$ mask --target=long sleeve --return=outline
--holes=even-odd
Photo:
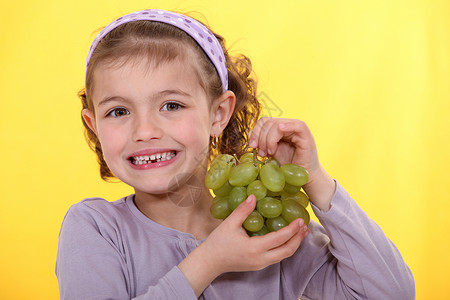
[[[415,289],[413,276],[394,244],[388,239],[378,225],[366,215],[341,186],[337,183],[336,192],[332,200],[332,207],[328,212],[324,212],[312,205],[314,211],[329,238],[329,242],[325,243],[328,253],[322,256],[324,262],[313,275],[306,287],[302,299],[393,299],[398,300],[415,298]]]
[[[197,299],[192,289],[181,271],[175,266],[166,266],[167,272],[152,284],[148,286],[146,292],[140,295],[136,294],[136,280],[130,260],[135,259],[127,251],[126,246],[127,242],[122,238],[117,225],[118,220],[108,217],[82,202],[71,207],[65,217],[60,232],[56,268],[60,292],[60,298],[65,300],[100,299],[130,299],[135,295],[135,299]],[[143,278],[147,274],[140,274]]]

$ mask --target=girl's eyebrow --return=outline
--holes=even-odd
[[[159,96],[176,95],[180,95],[190,97],[192,96],[188,93],[179,89],[167,89],[169,90],[164,90],[157,93],[156,95]]]
[[[126,103],[126,99],[123,98],[118,96],[109,96],[111,97],[107,97],[100,101],[98,105],[99,107],[105,105],[110,102],[115,101],[120,101],[118,100],[125,101]]]
[[[188,93],[179,89],[168,89],[155,93],[154,97],[152,98],[157,97],[175,95],[179,95],[188,97],[192,96]],[[119,96],[109,96],[100,101],[98,105],[99,107],[105,105],[110,102],[115,101],[122,101],[126,102],[128,101],[124,98]]]

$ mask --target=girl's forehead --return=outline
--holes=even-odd
[[[159,62],[143,57],[136,57],[132,59],[128,57],[110,62],[105,62],[98,65],[94,72],[93,98],[95,103],[100,98],[112,96],[108,94],[126,94],[130,95],[140,92],[156,93],[163,90],[179,90],[191,95],[198,95],[205,92],[202,87],[197,73],[192,63],[185,58],[179,57],[169,61]]]

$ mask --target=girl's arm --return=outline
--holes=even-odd
[[[323,226],[315,224],[315,229],[311,228],[311,233],[302,245],[317,245],[320,240],[322,247],[311,255],[317,263],[314,267],[316,271],[312,275],[302,295],[308,297],[304,299],[326,299],[335,298],[335,295],[340,295],[339,299],[378,299],[409,300],[415,299],[415,293],[414,280],[411,272],[396,247],[386,236],[378,225],[372,220],[367,215],[356,203],[342,187],[337,183],[336,192],[333,197],[330,210],[322,211],[312,204],[312,208]],[[300,262],[286,261],[283,266],[287,273],[301,275],[300,267],[296,270],[292,269]],[[328,238],[324,241],[324,236]]]
[[[351,299],[355,298],[372,299],[414,299],[414,280],[410,271],[392,242],[388,239],[382,231],[357,205],[343,189],[325,171],[319,163],[316,147],[312,134],[304,122],[298,120],[269,118],[262,118],[257,123],[250,137],[250,146],[259,149],[261,155],[270,154],[281,163],[293,163],[303,166],[308,170],[310,177],[304,189],[310,198],[312,208],[323,226],[314,223],[310,226],[311,232],[300,248],[302,258],[296,255],[282,262],[286,274],[294,274],[297,278],[286,278],[294,292],[315,299]],[[302,288],[296,283],[310,275],[308,284]]]
[[[142,300],[149,299],[197,299],[189,284],[180,270],[175,266],[160,278],[155,285],[150,285],[144,294],[132,299],[131,295],[135,294],[138,278],[133,278],[130,260],[134,258],[124,255],[124,246],[121,235],[123,229],[116,225],[120,222],[120,218],[114,218],[118,215],[105,199],[87,199],[71,207],[64,218],[59,237],[56,267],[55,271],[58,279],[60,299],[67,300],[93,299],[98,300],[106,299],[111,300],[138,299]],[[152,270],[152,266],[149,266],[148,270]],[[149,263],[143,260],[142,264]]]

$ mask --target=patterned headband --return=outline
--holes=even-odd
[[[141,20],[155,21],[172,25],[182,30],[191,36],[202,48],[212,62],[216,69],[222,83],[223,91],[224,93],[228,88],[228,73],[224,54],[221,46],[219,42],[216,38],[206,27],[196,20],[184,15],[164,10],[150,9],[148,10],[138,11],[123,16],[117,19],[105,27],[96,37],[90,47],[87,58],[86,73],[88,68],[91,56],[93,52],[101,40],[111,31],[121,25],[129,22]]]

